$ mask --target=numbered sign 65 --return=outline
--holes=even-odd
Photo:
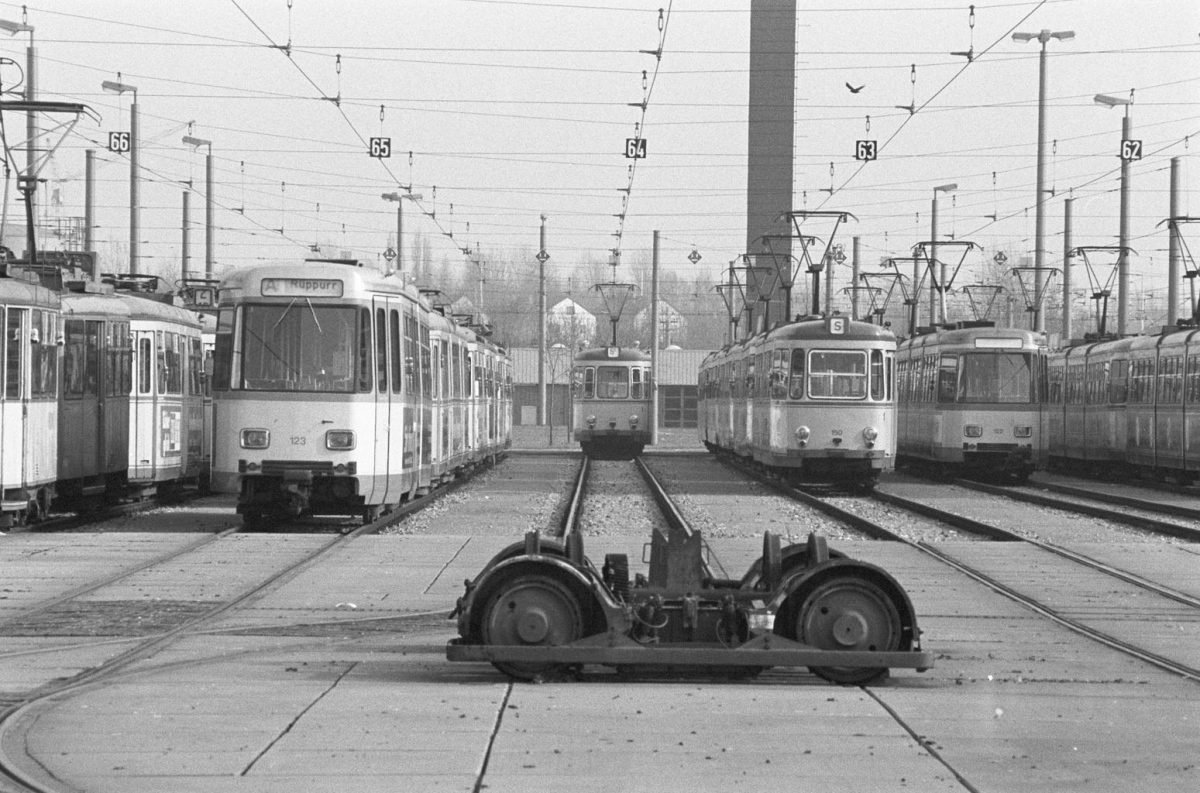
[[[108,136],[108,151],[116,153],[128,153],[131,149],[131,138],[129,132],[110,132]]]
[[[391,150],[391,142],[390,138],[378,137],[371,137],[369,141],[370,149],[370,156],[376,158],[390,158]]]

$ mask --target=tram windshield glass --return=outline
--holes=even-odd
[[[1033,382],[1031,356],[1027,353],[967,353],[960,356],[958,384],[956,401],[962,403],[1010,403],[1024,404],[1033,402]]]
[[[598,366],[597,397],[607,399],[625,399],[629,397],[629,369],[621,366]]]
[[[813,351],[809,358],[809,396],[813,398],[842,399],[865,399],[867,391],[867,357],[865,351]]]
[[[358,355],[359,338],[370,334],[360,334],[357,309],[352,306],[333,307],[316,305],[306,299],[299,298],[287,304],[245,305],[241,384],[245,389],[347,393],[354,392],[359,381],[356,368],[364,358]]]

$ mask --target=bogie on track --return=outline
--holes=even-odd
[[[454,661],[488,661],[513,678],[527,680],[568,677],[590,664],[614,667],[621,672],[651,670],[673,674],[722,671],[731,677],[749,677],[770,666],[806,666],[819,676],[838,684],[861,685],[885,679],[891,667],[932,668],[933,654],[921,652],[915,612],[901,585],[883,570],[827,549],[823,538],[813,534],[804,545],[781,548],[778,535],[765,534],[762,555],[741,579],[716,579],[707,568],[699,533],[680,528],[652,535],[649,578],[638,575],[631,584],[626,556],[610,553],[599,571],[584,555],[576,534],[566,545],[543,543],[535,531],[522,543],[503,549],[467,587],[455,610],[460,636],[447,646],[447,657]]]

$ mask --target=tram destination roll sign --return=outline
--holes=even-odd
[[[328,297],[337,298],[343,296],[343,282],[339,279],[264,278],[261,282],[261,295],[265,297]]]

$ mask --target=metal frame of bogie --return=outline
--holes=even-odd
[[[779,537],[767,531],[763,539],[763,554],[741,579],[716,579],[709,571],[700,532],[675,529],[653,533],[649,575],[629,581],[627,557],[610,553],[599,570],[584,556],[581,537],[571,534],[566,543],[543,539],[535,532],[498,553],[472,582],[456,607],[460,637],[447,644],[447,658],[452,661],[487,661],[517,680],[568,678],[587,664],[613,666],[622,671],[671,667],[674,671],[723,669],[731,676],[751,676],[769,667],[804,666],[830,682],[861,686],[887,678],[890,668],[931,669],[935,655],[920,650],[920,635],[911,601],[899,583],[886,571],[828,548],[823,537],[812,533],[805,543],[781,548]]]

